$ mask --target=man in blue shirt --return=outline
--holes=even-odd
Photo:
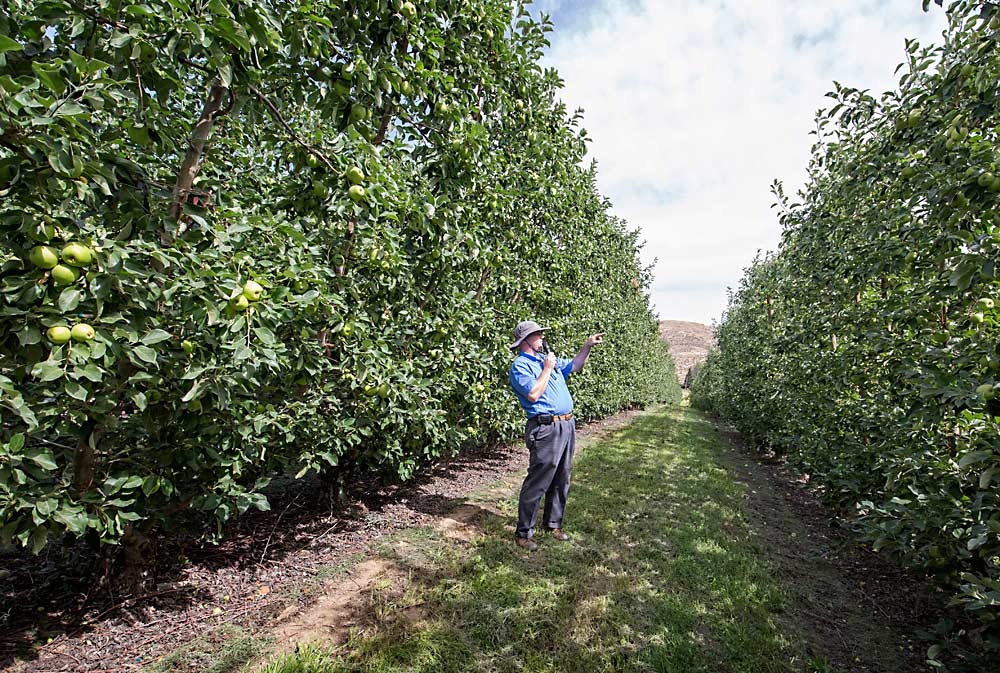
[[[542,521],[556,539],[565,541],[570,538],[562,529],[563,514],[569,489],[573,454],[575,447],[575,421],[572,414],[573,402],[566,383],[569,375],[582,369],[593,346],[603,342],[604,333],[594,334],[588,338],[573,360],[558,358],[551,352],[545,354],[544,329],[533,321],[523,321],[514,329],[514,342],[509,347],[520,352],[510,367],[509,378],[512,388],[528,418],[525,431],[525,439],[529,452],[529,467],[520,492],[516,536],[517,545],[534,552],[538,547],[533,538],[539,504],[544,494],[545,500]]]

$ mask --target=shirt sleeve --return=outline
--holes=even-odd
[[[557,367],[562,374],[564,379],[568,379],[572,372],[572,368],[573,360],[561,358],[557,360]]]
[[[513,364],[510,374],[510,380],[512,387],[517,394],[526,398],[537,381],[537,378],[528,365],[518,360]]]

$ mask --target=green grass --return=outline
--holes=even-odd
[[[751,543],[741,504],[742,491],[719,464],[720,439],[710,423],[688,408],[670,407],[647,413],[616,435],[586,447],[577,458],[565,525],[575,538],[569,545],[539,535],[540,550],[532,555],[513,545],[508,519],[488,516],[485,536],[469,551],[454,543],[418,532],[426,549],[421,562],[432,557],[439,566],[432,572],[417,566],[409,576],[425,610],[419,619],[379,615],[378,624],[335,650],[315,644],[267,665],[265,673],[338,673],[351,671],[402,673],[463,671],[598,672],[612,671],[745,672],[790,671],[794,652],[773,618],[783,605],[779,587]],[[406,569],[406,556],[394,559]]]

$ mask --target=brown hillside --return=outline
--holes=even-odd
[[[704,360],[714,343],[714,335],[711,327],[700,323],[684,321],[661,320],[659,324],[661,338],[667,341],[672,355],[675,361],[679,380],[683,383],[689,369],[696,364]]]

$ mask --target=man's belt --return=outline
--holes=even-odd
[[[529,420],[537,423],[541,425],[547,425],[557,421],[569,420],[573,418],[572,412],[562,415],[540,414],[530,418]]]

